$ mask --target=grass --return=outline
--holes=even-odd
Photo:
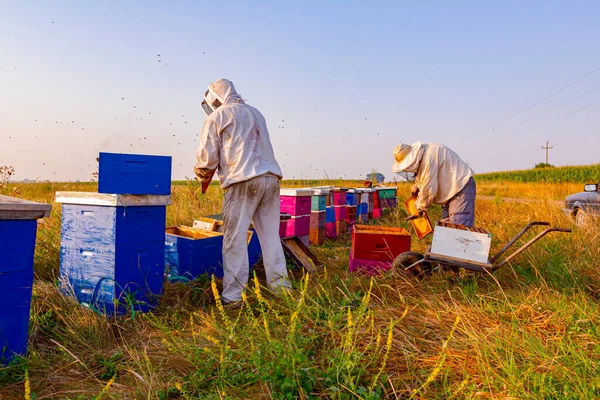
[[[51,217],[39,225],[28,357],[0,370],[0,398],[5,399],[28,398],[92,399],[297,398],[373,399],[386,398],[442,399],[489,398],[571,399],[600,398],[600,312],[600,236],[597,224],[575,229],[572,234],[551,234],[494,275],[439,274],[420,280],[396,270],[374,278],[347,273],[349,238],[342,238],[313,249],[326,266],[311,276],[292,269],[294,290],[277,298],[264,287],[262,268],[257,267],[241,311],[223,309],[218,298],[219,283],[202,278],[188,284],[167,284],[157,312],[108,320],[59,293],[56,280],[59,266],[60,206],[55,204]],[[542,220],[563,226],[572,226],[555,201],[569,186],[506,183],[512,196],[497,192],[495,200],[477,200],[477,224],[493,232],[493,254],[529,220]],[[196,216],[218,213],[223,193],[215,186],[203,197],[194,183],[179,183],[173,187],[174,204],[168,207],[167,224],[190,224]],[[18,185],[23,198],[50,202],[56,190],[95,191],[94,184],[54,184]],[[403,210],[394,210],[375,223],[406,227]],[[503,184],[478,182],[479,193],[501,189]],[[507,202],[500,197],[535,198],[535,202]],[[413,249],[422,251],[431,238],[413,242]],[[399,185],[399,198],[408,197],[410,185]],[[432,208],[432,219],[439,218],[440,208]]]

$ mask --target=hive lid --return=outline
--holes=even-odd
[[[40,203],[8,196],[0,195],[0,220],[30,220],[48,217],[50,213],[52,206],[49,204]]]
[[[281,188],[280,191],[280,195],[283,196],[312,196],[314,191],[315,190],[303,188]]]
[[[328,195],[332,189],[328,188],[313,188],[312,190],[314,195],[320,196],[321,195]]]
[[[328,189],[330,190],[335,188],[336,187],[332,185],[330,186],[322,186],[312,187],[312,189]]]
[[[57,203],[102,206],[165,206],[171,204],[171,195],[137,195],[115,194],[108,194],[92,192],[56,192],[55,200]]]

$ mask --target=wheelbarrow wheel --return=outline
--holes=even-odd
[[[399,268],[415,276],[421,277],[426,275],[430,275],[432,270],[432,264],[429,262],[423,262],[407,270],[405,269],[416,263],[424,258],[423,254],[417,252],[411,251],[406,252],[402,253],[396,257],[391,266],[395,269]]]

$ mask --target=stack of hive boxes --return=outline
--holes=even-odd
[[[379,193],[381,201],[381,205],[383,209],[391,209],[396,208],[398,204],[397,195],[397,191],[395,187],[392,188],[386,187],[379,189]]]
[[[411,238],[410,233],[402,228],[398,228],[375,226],[355,225],[352,232],[352,244],[349,262],[349,270],[352,272],[361,272],[369,274],[376,274],[390,269],[393,261],[399,254],[410,250],[410,244]]]
[[[357,220],[364,222],[368,221],[369,196],[367,190],[363,188],[361,189],[355,189],[359,195],[358,203],[357,208]]]
[[[56,192],[56,201],[62,204],[61,261],[60,271],[65,291],[74,293],[79,302],[106,314],[121,314],[132,308],[138,311],[146,311],[152,308],[163,289],[165,264],[165,239],[166,205],[170,203],[171,171],[171,157],[123,154],[99,153],[99,193],[69,192]]]
[[[280,228],[280,237],[298,236],[307,247],[309,243],[312,197],[313,189],[286,189],[282,188],[280,191],[280,212],[290,214],[291,218],[285,222],[285,230]]]
[[[346,219],[348,227],[348,230],[350,233],[353,226],[357,221],[359,198],[360,196],[356,189],[349,189],[346,195],[347,216]]]
[[[338,236],[347,234],[347,224],[346,220],[347,216],[347,212],[346,199],[347,189],[343,188],[335,188],[333,191],[333,198],[334,206],[335,220],[336,232]]]
[[[375,219],[381,218],[383,214],[383,211],[380,198],[380,191],[381,190],[377,189],[373,191],[373,207],[372,218]]]
[[[329,190],[325,189],[314,189],[313,192],[311,207],[310,232],[310,244],[323,245],[326,235],[326,218],[327,198],[329,195]]]
[[[2,293],[2,306],[0,310],[0,363],[9,363],[15,355],[24,356],[27,350],[30,310],[34,272],[34,258],[36,238],[37,218],[49,217],[51,205],[37,203],[0,195],[0,293]]]
[[[335,213],[333,194],[333,187],[329,188],[322,188],[326,193],[326,237],[330,239],[337,239],[337,233]]]
[[[366,218],[362,220],[367,221],[373,219],[373,208],[374,204],[373,203],[374,198],[373,194],[377,190],[373,188],[367,188],[363,189],[363,191],[364,196],[363,201],[365,201],[367,205],[366,208]]]

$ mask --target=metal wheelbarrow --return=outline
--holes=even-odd
[[[437,270],[446,269],[456,271],[459,267],[470,271],[490,273],[501,268],[547,234],[551,232],[557,232],[572,233],[570,228],[550,227],[548,222],[530,222],[518,233],[495,255],[488,259],[492,235],[482,228],[470,228],[459,225],[440,223],[435,227],[432,243],[423,254],[411,251],[403,253],[397,256],[393,263],[393,268],[400,268],[415,275],[425,275]],[[505,258],[500,262],[501,257],[533,226],[549,226]]]

